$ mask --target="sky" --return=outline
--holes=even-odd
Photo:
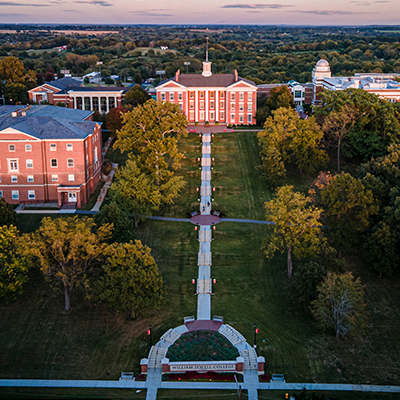
[[[254,3],[244,0],[59,0],[0,0],[0,23],[30,23],[107,24],[199,24],[208,25],[219,24],[298,25],[400,25],[400,0],[273,0],[266,2],[258,0]]]

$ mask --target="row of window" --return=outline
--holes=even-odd
[[[32,150],[32,145],[30,144],[25,144],[25,151],[27,152],[31,152]],[[51,143],[50,146],[50,151],[56,151],[57,149],[57,144]],[[15,152],[16,148],[16,145],[14,144],[10,144],[9,147],[9,151],[11,152]],[[73,151],[73,144],[69,143],[67,143],[66,146],[67,151]]]
[[[200,100],[199,104],[199,108],[200,110],[205,108],[204,105],[204,100]],[[189,103],[189,109],[194,109],[194,100],[190,100]],[[210,102],[210,110],[213,110],[215,107],[215,103],[212,99]],[[247,111],[251,112],[252,110],[252,103],[248,103],[247,106]],[[239,103],[239,111],[244,111],[244,103]],[[220,105],[220,109],[224,109],[225,107],[225,102],[221,100]],[[235,103],[231,103],[231,111],[235,111]]]
[[[11,178],[11,182],[14,183],[18,183],[18,176],[16,175],[12,175]],[[32,175],[27,175],[27,182],[30,183],[34,182],[34,176]],[[74,174],[68,174],[68,181],[72,181],[72,183],[75,179],[74,178]],[[53,182],[57,182],[58,180],[58,175],[52,175],[52,180]],[[0,177],[0,183],[1,181],[1,175]]]
[[[205,115],[204,111],[199,111],[199,120],[201,121],[205,120]],[[232,123],[236,123],[236,114],[231,114],[230,117],[230,122]],[[189,120],[194,120],[195,116],[194,111],[190,111],[189,114]],[[247,122],[248,124],[252,124],[252,114],[248,114],[247,117]],[[225,115],[224,111],[220,111],[220,121],[224,121],[225,119]],[[239,114],[239,123],[244,123],[244,114]],[[215,114],[214,112],[210,112],[210,121],[214,121],[215,119]]]
[[[234,101],[238,99],[240,101],[244,101],[245,96],[245,92],[232,92],[231,91],[230,96],[231,101]],[[175,92],[170,92],[169,95],[169,100],[170,102],[174,102],[175,98]],[[204,99],[205,97],[205,92],[203,91],[199,91],[198,94],[200,99]],[[189,95],[189,99],[194,99],[195,97],[195,92],[190,90]],[[248,101],[252,101],[252,92],[247,92],[247,99]],[[183,99],[183,94],[182,92],[178,92],[178,101],[182,101]],[[225,97],[225,92],[221,91],[219,94],[220,99],[224,99]],[[164,101],[166,100],[166,93],[162,92],[161,95],[161,100]],[[215,92],[211,90],[210,95],[210,99],[214,99],[215,97]],[[237,99],[237,95],[238,93],[238,97]]]
[[[17,190],[12,190],[11,195],[12,193],[12,199],[15,200],[19,200],[19,191]],[[28,190],[28,199],[30,200],[34,200],[35,198],[35,190]],[[0,190],[0,197],[3,197],[3,192],[4,191]]]
[[[8,159],[9,165],[9,171],[16,171],[16,173],[19,169],[19,160],[17,159],[10,159],[9,161]],[[58,159],[50,159],[50,166],[54,168],[59,166],[58,165]],[[27,158],[26,163],[26,168],[31,169],[33,168],[33,160]],[[70,158],[68,159],[67,160],[67,167],[74,167],[74,159]],[[95,158],[97,162],[97,148],[96,150]]]

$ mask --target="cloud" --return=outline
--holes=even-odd
[[[70,10],[66,9],[68,10],[63,10],[63,12],[76,12],[76,10]]]
[[[375,1],[375,3],[389,3],[392,1],[386,0],[377,0],[379,1]]]
[[[50,5],[48,4],[27,3],[24,3],[10,2],[0,1],[0,6],[19,6],[42,7],[47,7]],[[6,14],[9,15],[11,14]]]
[[[350,3],[352,3],[356,5],[362,6],[366,6],[370,5],[370,3],[365,1],[350,1]]]
[[[221,7],[222,8],[229,8],[250,9],[277,9],[284,8],[293,7],[293,5],[273,4],[229,4]]]
[[[294,11],[292,12],[299,13],[311,14],[322,15],[328,15],[326,16],[335,15],[349,15],[366,14],[370,14],[370,12],[355,12],[339,10],[311,10],[309,11]]]
[[[167,11],[172,11],[169,9],[151,9],[149,10],[131,11],[134,14],[146,17],[148,16],[153,17],[168,17],[173,16],[173,14],[165,13]]]
[[[76,0],[72,2],[74,3],[81,4],[86,4],[99,5],[103,7],[106,7],[113,6],[113,4],[105,0]]]

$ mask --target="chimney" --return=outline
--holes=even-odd
[[[236,69],[234,72],[235,80],[236,83],[238,80],[238,73]]]
[[[175,79],[177,83],[179,80],[180,71],[179,68],[176,72]]]

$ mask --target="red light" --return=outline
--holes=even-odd
[[[195,284],[195,279],[192,279],[192,284]]]
[[[149,328],[147,331],[147,335],[150,335],[151,334],[151,330]]]
[[[213,279],[213,284],[216,284],[216,279]]]
[[[260,333],[259,332],[259,328],[256,328],[256,334]]]

